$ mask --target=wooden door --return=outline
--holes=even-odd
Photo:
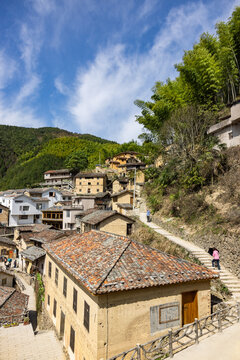
[[[188,324],[194,322],[195,318],[199,317],[198,316],[198,308],[197,295],[197,291],[191,291],[193,292],[188,292],[182,293],[182,325]]]
[[[61,311],[60,326],[60,336],[63,336],[64,335],[65,323],[65,314]]]

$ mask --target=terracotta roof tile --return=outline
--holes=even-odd
[[[166,285],[208,279],[217,278],[218,274],[204,267],[170,255],[133,241],[125,237],[93,230],[89,232],[72,236],[47,244],[43,245],[44,249],[59,263],[91,292],[96,294],[156,286]]]
[[[4,319],[4,317],[9,316],[21,316],[26,315],[29,296],[19,292],[12,288],[0,286],[0,320]],[[1,302],[1,298],[5,300]]]

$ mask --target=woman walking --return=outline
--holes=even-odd
[[[219,260],[220,262],[219,257],[219,251],[215,248],[213,248],[213,255],[212,253],[213,258],[212,263],[212,267],[215,267],[215,263],[217,266],[219,271],[221,269],[220,267]]]

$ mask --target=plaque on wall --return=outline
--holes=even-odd
[[[169,328],[173,327],[180,326],[180,303],[178,302],[173,302],[171,303],[161,304],[161,305],[150,307],[150,324],[151,332],[152,334],[159,331]]]

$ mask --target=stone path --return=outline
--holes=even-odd
[[[140,221],[158,233],[169,239],[171,241],[179,245],[184,248],[191,253],[198,259],[200,260],[202,264],[206,266],[207,268],[212,269],[212,258],[206,251],[199,247],[189,241],[184,240],[179,237],[175,236],[159,226],[152,222],[148,223],[146,217],[146,212],[141,212],[139,215]],[[229,290],[233,295],[234,300],[240,301],[240,280],[234,275],[226,269],[221,264],[221,270],[219,271],[220,279],[224,285],[226,285]]]
[[[49,331],[36,335],[35,336],[31,325],[25,325],[21,324],[17,327],[5,328],[0,328],[0,360],[58,360],[65,360],[61,345],[56,337],[54,331]]]
[[[53,330],[41,331],[34,335],[34,330],[36,330],[37,324],[36,302],[34,290],[32,286],[28,284],[21,272],[15,272],[15,276],[21,281],[25,288],[22,292],[25,294],[29,295],[28,307],[30,320],[32,324],[26,325],[21,324],[16,327],[4,328],[0,328],[0,360],[61,360],[65,360],[65,356],[61,344],[58,340]]]

